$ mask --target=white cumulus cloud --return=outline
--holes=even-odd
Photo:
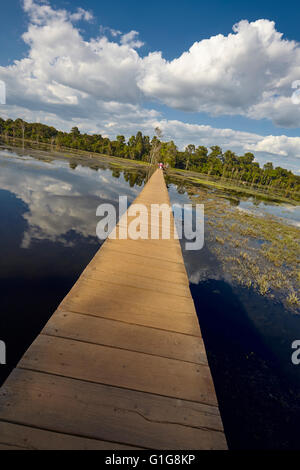
[[[0,79],[6,83],[7,93],[7,105],[1,105],[1,116],[44,122],[68,131],[75,124],[83,131],[100,133],[113,137],[117,134],[129,135],[139,130],[152,135],[155,125],[160,124],[167,138],[172,138],[181,147],[189,143],[208,145],[216,144],[238,151],[253,151],[288,157],[300,157],[300,143],[298,137],[268,136],[196,124],[189,124],[174,120],[165,120],[160,112],[144,106],[148,99],[151,103],[158,101],[172,108],[189,111],[204,112],[214,115],[242,115],[252,119],[270,119],[276,124],[287,127],[300,127],[300,105],[296,105],[291,98],[293,92],[292,83],[300,78],[300,43],[286,39],[276,29],[274,22],[264,19],[251,22],[244,20],[235,25],[232,32],[226,36],[221,34],[196,42],[180,56],[168,62],[159,50],[142,57],[139,49],[143,44],[135,30],[126,33],[106,27],[100,27],[99,37],[85,39],[75,22],[82,21],[95,21],[92,13],[80,8],[72,12],[65,9],[55,9],[49,2],[34,0],[23,0],[23,7],[29,19],[28,28],[22,37],[28,47],[27,56],[6,67],[0,65]],[[105,35],[106,30],[111,39]]]
[[[285,40],[282,34],[276,31],[274,22],[263,19],[254,22],[242,21],[233,27],[233,33],[226,36],[220,34],[193,44],[190,49],[174,60],[166,61],[160,52],[153,52],[143,59],[144,73],[138,82],[140,87],[148,97],[158,99],[169,106],[183,110],[208,112],[213,115],[230,114],[238,114],[257,119],[269,118],[279,125],[289,126],[300,126],[300,107],[295,106],[291,99],[293,81],[300,77],[300,48],[298,42]]]

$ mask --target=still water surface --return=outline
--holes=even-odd
[[[0,317],[0,339],[6,341],[8,366],[0,366],[0,381],[4,379],[42,328],[57,306],[70,289],[101,244],[95,235],[97,206],[105,201],[117,205],[119,195],[127,195],[130,204],[144,186],[143,170],[119,170],[104,163],[96,170],[79,165],[71,165],[62,159],[48,162],[0,150],[0,210],[1,222],[0,243],[1,310]],[[300,418],[300,367],[291,363],[291,342],[300,338],[300,317],[287,310],[276,298],[270,300],[249,289],[230,283],[219,262],[206,244],[200,252],[185,251],[182,243],[185,262],[215,384],[228,441],[231,448],[300,448],[298,425]],[[169,184],[171,203],[190,203],[188,195],[178,193],[175,185]],[[293,221],[297,222],[298,210],[280,208],[280,216],[293,214]],[[239,204],[242,209],[258,210],[250,199]],[[264,203],[259,209],[273,211],[275,206]]]

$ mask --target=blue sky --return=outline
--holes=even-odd
[[[276,0],[249,1],[245,0],[211,0],[207,1],[193,0],[178,1],[170,0],[151,0],[151,2],[142,2],[138,0],[111,0],[110,2],[98,0],[75,0],[71,1],[57,0],[50,3],[54,6],[74,10],[77,6],[93,11],[96,21],[87,28],[89,34],[97,33],[99,24],[123,31],[138,30],[146,44],[145,51],[162,50],[166,59],[173,59],[189,48],[194,42],[220,33],[227,34],[231,32],[232,25],[243,19],[251,21],[261,18],[265,18],[275,21],[278,30],[284,33],[285,37],[296,40],[300,42],[300,9],[299,2],[295,0],[280,1]],[[5,2],[5,7],[1,7],[1,27],[0,32],[1,44],[5,43],[6,47],[0,49],[0,60],[3,65],[23,56],[25,48],[20,36],[26,30],[27,18],[21,8],[22,0],[11,0]]]
[[[180,148],[190,142],[207,145],[220,144],[225,148],[232,148],[240,153],[249,150],[255,153],[259,161],[272,160],[298,171],[300,166],[300,103],[291,103],[292,82],[300,78],[300,9],[296,1],[205,1],[187,0],[180,2],[165,0],[148,2],[116,0],[106,2],[89,0],[55,1],[24,0],[11,0],[2,7],[0,21],[0,38],[2,46],[0,52],[0,78],[7,84],[7,105],[0,108],[0,116],[42,121],[66,130],[76,124],[84,131],[97,132],[111,136],[121,133],[127,136],[138,130],[151,134],[156,123],[160,123],[166,138],[173,138]],[[84,70],[82,78],[73,76],[76,70]],[[91,48],[94,56],[86,59],[78,52],[82,48],[82,55],[88,56]],[[234,31],[233,26],[246,19]]]

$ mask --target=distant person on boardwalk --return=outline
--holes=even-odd
[[[159,168],[163,170],[163,163],[159,163]]]

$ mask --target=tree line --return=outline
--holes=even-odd
[[[171,167],[199,172],[203,174],[231,180],[241,184],[261,185],[296,192],[300,192],[300,176],[294,174],[290,171],[279,166],[274,168],[271,162],[264,164],[262,169],[252,153],[247,152],[240,157],[230,150],[223,151],[219,146],[212,146],[208,148],[202,145],[197,146],[190,144],[183,151],[179,150],[173,141],[163,142],[159,133],[151,139],[140,132],[126,140],[123,135],[118,135],[114,141],[99,134],[90,135],[85,133],[81,133],[77,127],[73,127],[70,132],[62,132],[53,127],[38,123],[28,123],[20,119],[13,120],[0,118],[0,134],[5,137],[21,138],[39,143],[46,143],[52,145],[58,150],[63,147],[135,160],[149,162],[153,149],[158,150],[160,160]]]

